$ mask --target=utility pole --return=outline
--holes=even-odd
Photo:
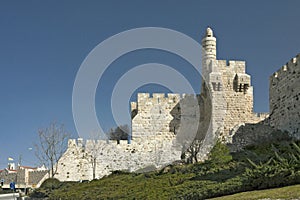
[[[15,183],[16,183],[18,190],[20,188],[20,184],[18,182],[18,173],[20,172],[20,168],[22,160],[22,154],[19,155],[17,170],[16,175],[16,179]]]

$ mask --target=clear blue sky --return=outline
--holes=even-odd
[[[270,75],[298,53],[300,52],[300,28],[299,24],[300,14],[299,10],[300,2],[296,0],[234,1],[210,1],[206,0],[184,1],[120,1],[37,1],[19,1],[1,0],[0,5],[0,117],[0,168],[6,167],[8,157],[13,157],[16,161],[21,153],[24,165],[35,165],[34,150],[28,150],[37,138],[37,129],[48,126],[51,121],[63,122],[67,130],[76,137],[76,131],[72,115],[72,90],[77,71],[86,56],[97,44],[113,35],[126,30],[139,27],[164,27],[179,31],[191,37],[200,42],[206,27],[211,25],[218,40],[218,59],[235,59],[247,61],[247,71],[252,77],[252,85],[254,86],[255,112],[268,112],[268,79]],[[114,84],[122,74],[135,65],[151,62],[162,63],[179,67],[183,74],[190,77],[194,87],[199,90],[200,84],[197,77],[193,77],[193,72],[185,62],[173,55],[158,51],[142,51],[125,55],[111,65],[103,80],[106,86],[97,90],[96,103],[97,113],[102,126],[108,129],[113,125],[110,110],[110,96]],[[156,88],[147,85],[138,91],[165,91],[162,87]]]

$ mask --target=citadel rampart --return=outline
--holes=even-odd
[[[182,148],[178,148],[178,138],[183,142],[186,138],[179,137],[187,135],[183,133],[196,132],[196,139],[201,140],[206,132],[211,133],[213,138],[217,132],[225,142],[234,142],[237,146],[233,150],[238,150],[260,139],[270,137],[266,133],[274,128],[268,127],[269,123],[276,129],[286,130],[299,137],[300,113],[299,108],[300,86],[299,55],[277,72],[270,79],[270,108],[271,114],[269,118],[267,113],[253,113],[253,89],[250,75],[246,74],[246,61],[229,61],[216,59],[216,39],[209,27],[202,41],[203,50],[202,65],[202,81],[201,94],[197,95],[163,94],[155,92],[152,96],[148,93],[139,93],[136,102],[131,102],[132,131],[130,140],[126,141],[101,140],[95,141],[89,140],[85,142],[81,139],[75,140],[69,140],[68,149],[58,163],[58,173],[54,176],[62,181],[91,180],[93,176],[92,161],[93,155],[96,156],[96,178],[100,178],[116,170],[123,170],[134,171],[149,168],[159,167],[179,159],[182,154]],[[199,156],[206,157],[209,148],[200,150]],[[236,137],[231,139],[236,132]]]
[[[85,142],[80,138],[76,140],[74,139],[69,139],[67,150],[57,164],[58,172],[55,177],[62,181],[68,181],[91,180],[93,179],[93,158],[96,158],[96,178],[100,178],[111,173],[113,171],[118,170],[133,171],[142,170],[150,167],[152,170],[162,166],[180,158],[181,151],[174,151],[173,145],[170,140],[146,140],[142,138],[132,140],[130,144],[125,140],[115,141],[117,140],[88,140]]]
[[[300,76],[300,53],[294,58],[293,58],[270,77],[270,86],[269,90],[270,106],[270,124],[271,126],[284,131],[288,131],[291,135],[299,139],[300,139]]]

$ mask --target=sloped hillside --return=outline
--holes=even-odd
[[[57,181],[50,180],[32,194],[32,197],[48,197],[51,199],[205,199],[247,191],[281,187],[291,185],[300,184],[300,141],[285,141],[287,140],[253,146],[248,146],[245,150],[230,155],[228,147],[218,142],[213,149],[210,155],[210,159],[203,163],[192,164],[188,165],[170,165],[159,171],[147,173],[130,173],[117,171],[110,175],[99,180],[83,183],[61,183]],[[291,186],[291,197],[299,196],[299,192],[294,194],[292,192],[296,190]],[[287,190],[286,195],[290,195]]]

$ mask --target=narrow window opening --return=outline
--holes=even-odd
[[[213,89],[215,92],[216,90],[216,83],[214,82],[212,83]]]
[[[217,90],[220,91],[221,91],[221,83],[218,83],[218,85]]]

